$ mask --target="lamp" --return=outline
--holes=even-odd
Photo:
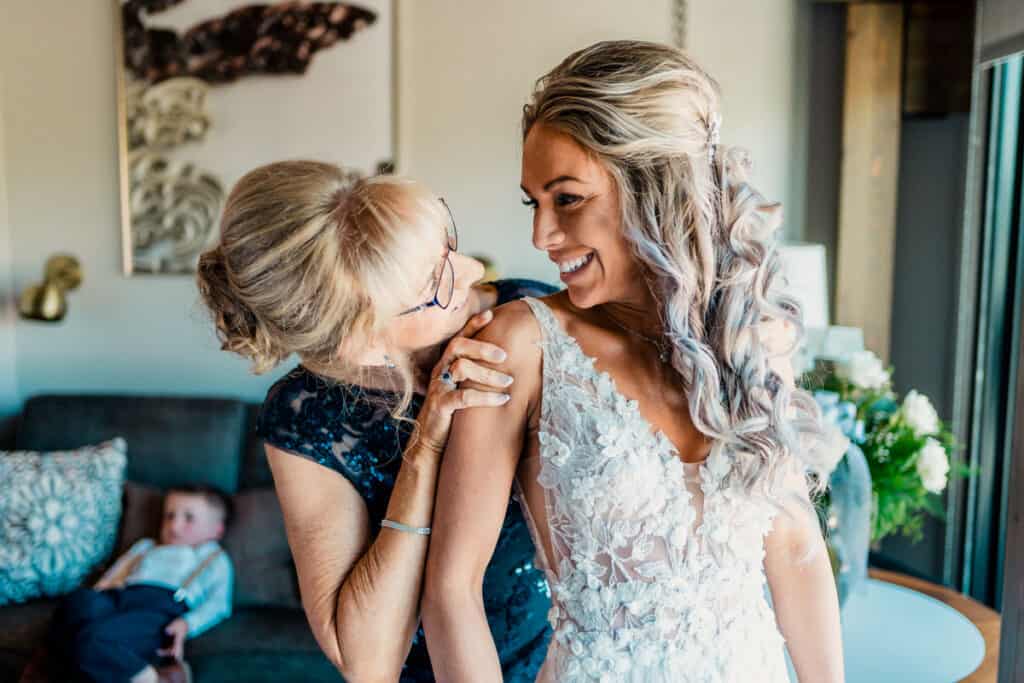
[[[779,246],[779,253],[787,283],[785,291],[800,302],[804,311],[805,338],[794,359],[797,373],[803,373],[814,367],[816,359],[834,362],[839,362],[855,352],[864,350],[863,332],[860,328],[830,325],[826,254],[824,245],[808,243],[790,243]]]
[[[794,359],[797,373],[801,373],[811,368],[815,358],[820,355],[829,329],[829,301],[825,245],[809,243],[790,243],[779,246],[779,253],[786,282],[785,291],[800,302],[804,316],[805,338]]]
[[[23,291],[19,300],[19,313],[22,318],[45,322],[58,322],[63,319],[67,311],[65,292],[76,289],[82,281],[82,274],[79,261],[72,255],[58,254],[49,258],[45,265],[43,282],[32,286]]]
[[[826,255],[825,245],[806,243],[789,243],[780,245],[779,252],[787,282],[786,292],[800,301],[803,311],[804,323],[807,328],[826,329],[829,325],[829,306]]]

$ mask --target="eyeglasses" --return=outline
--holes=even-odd
[[[455,277],[454,268],[450,258],[451,252],[457,251],[458,243],[458,236],[453,215],[449,206],[443,198],[439,198],[447,213],[449,219],[446,226],[447,250],[440,265],[440,273],[436,276],[437,284],[432,300],[399,313],[399,316],[413,314],[431,307],[437,306],[443,310],[448,308],[453,298]]]

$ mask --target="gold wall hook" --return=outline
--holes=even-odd
[[[82,282],[82,275],[80,263],[74,256],[63,254],[56,254],[47,260],[44,271],[44,279],[48,282],[54,282],[66,292],[77,289]]]
[[[30,287],[23,291],[19,299],[19,314],[25,319],[47,322],[57,322],[63,319],[67,311],[67,305],[65,293],[78,288],[83,278],[79,261],[73,255],[59,254],[51,257],[47,260],[44,270],[44,279],[42,283]]]

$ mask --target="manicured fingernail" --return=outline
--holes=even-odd
[[[502,379],[504,386],[508,386],[512,384],[514,380],[515,379],[511,376],[504,375]]]
[[[511,398],[512,397],[508,394],[502,394],[501,397],[501,404],[504,404],[508,402]]]
[[[504,362],[507,358],[507,353],[499,349],[492,352],[492,357],[494,361],[500,362]]]
[[[486,322],[490,321],[493,316],[493,310],[489,309],[485,311],[480,315],[481,322]]]

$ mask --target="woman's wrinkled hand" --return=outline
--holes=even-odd
[[[488,310],[472,317],[455,337],[450,341],[432,373],[425,400],[417,419],[419,430],[417,446],[436,456],[440,456],[446,445],[454,413],[464,408],[483,406],[502,406],[510,399],[505,390],[514,382],[511,376],[485,366],[482,362],[499,365],[505,361],[506,353],[498,346],[470,338],[494,319],[492,311]],[[470,380],[476,388],[461,388],[458,383]]]

